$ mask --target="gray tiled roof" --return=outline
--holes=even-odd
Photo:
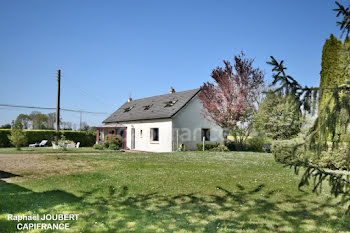
[[[145,98],[141,99],[133,100],[131,102],[127,102],[123,105],[109,117],[102,122],[104,123],[113,123],[117,122],[130,121],[152,119],[171,118],[175,114],[193,98],[201,89],[194,89],[192,90],[178,92],[162,95]],[[176,102],[171,106],[165,107],[167,103],[172,101]],[[146,105],[151,107],[147,110],[145,110]],[[132,108],[128,111],[127,110],[128,108]]]

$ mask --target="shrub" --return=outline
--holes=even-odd
[[[205,143],[205,147],[204,145],[205,150],[210,150],[214,148],[219,146],[221,144],[217,143]],[[197,144],[197,149],[198,151],[202,151],[203,149],[203,144],[201,143],[202,144]]]
[[[93,149],[103,150],[103,146],[99,144],[95,144],[93,147]]]
[[[275,141],[273,142],[271,147],[271,151],[273,154],[276,161],[279,162],[288,164],[296,162],[303,161],[304,153],[303,141],[293,139],[295,140],[287,140]]]
[[[110,150],[119,150],[119,146],[115,144],[110,144],[108,148]]]
[[[123,143],[123,140],[121,136],[119,135],[111,134],[109,134],[105,136],[104,141],[104,147],[109,148],[110,143],[111,144],[114,144],[118,146],[119,148],[122,147]]]
[[[246,151],[247,149],[247,144],[245,142],[239,143],[238,143],[234,141],[229,141],[227,142],[226,143],[226,147],[231,151]]]
[[[21,129],[13,129],[11,133],[8,137],[12,145],[13,145],[19,150],[21,146],[22,146],[26,145],[27,141],[27,140],[25,132]]]
[[[271,151],[271,143],[264,143],[262,146],[262,150],[263,152],[267,152],[270,153]]]
[[[245,144],[238,144],[233,141],[229,141],[226,143],[226,147],[231,151],[245,151],[264,152],[270,152],[271,143],[268,141],[263,137],[251,137],[253,138],[248,138]]]
[[[350,152],[349,148],[345,145],[342,145],[332,150],[330,147],[328,150],[321,152],[321,155],[319,161],[314,160],[313,163],[319,162],[318,163],[319,166],[336,170],[338,169],[349,170],[350,166]]]
[[[209,150],[211,151],[222,152],[226,152],[231,151],[224,145],[220,144],[220,145]]]
[[[324,150],[319,154],[315,151],[308,151],[305,154],[305,148],[302,140],[295,140],[291,140],[277,141],[272,144],[271,150],[274,156],[276,161],[287,164],[304,163],[314,166],[324,168],[328,168],[334,170],[344,169],[345,170],[349,170],[350,166],[350,149],[347,144],[340,144],[338,148],[332,148],[329,142],[328,148],[324,148]]]
[[[64,149],[62,150],[66,150],[68,146],[68,145],[72,144],[75,145],[75,142],[71,140],[67,140],[64,133],[62,133],[61,138],[60,140],[57,140],[57,145],[58,147]],[[56,142],[51,142],[54,143],[56,144]]]
[[[246,150],[250,151],[259,152],[263,151],[263,146],[265,141],[263,137],[251,137],[253,138],[248,138],[247,141],[246,146]]]
[[[270,91],[268,91],[266,97],[260,105],[257,113],[254,118],[254,126],[258,132],[262,132],[267,136],[276,140],[278,139],[283,140],[290,139],[296,137],[300,131],[302,124],[302,114],[300,110],[300,107],[294,96],[286,96]]]
[[[226,147],[230,150],[228,151],[235,151],[236,150],[236,146],[234,142],[233,141],[229,141],[226,143]]]

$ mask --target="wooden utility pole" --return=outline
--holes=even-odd
[[[81,132],[82,128],[82,111],[80,111],[80,129],[79,129]]]
[[[58,74],[57,81],[58,79],[57,95],[57,99],[56,116],[56,131],[59,131],[60,129],[60,90],[61,74],[61,70],[59,69],[57,70]]]

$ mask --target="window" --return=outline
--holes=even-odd
[[[124,112],[128,112],[135,106],[131,106],[131,107],[126,108],[125,107]]]
[[[210,129],[205,129],[204,127],[201,131],[201,142],[203,139],[203,137],[205,137],[205,141],[210,141]]]
[[[178,100],[171,100],[173,101],[168,101],[164,103],[166,104],[165,107],[170,107],[174,105],[177,101]]]
[[[149,110],[152,106],[154,104],[150,104],[150,105],[143,106],[144,110]]]
[[[159,128],[151,128],[151,142],[159,142]]]
[[[143,134],[143,130],[140,130],[140,136],[142,139]]]

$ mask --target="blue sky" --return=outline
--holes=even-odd
[[[265,71],[267,81],[271,81],[271,67],[265,64],[271,55],[285,60],[289,73],[304,85],[318,85],[321,60],[322,46],[331,33],[340,36],[339,30],[336,26],[335,3],[329,0],[298,0],[282,1],[278,0],[214,1],[94,1],[36,1],[1,0],[0,7],[0,103],[54,107],[56,103],[56,69],[62,69],[61,107],[66,108],[103,112],[114,112],[131,95],[134,99],[167,93],[171,85],[178,91],[197,88],[210,79],[211,69],[222,65],[222,59],[230,60],[242,50],[248,57],[255,58],[255,65]],[[11,122],[20,113],[29,113],[29,110],[0,108],[0,125]],[[82,119],[91,125],[99,125],[108,115],[86,115]],[[65,121],[79,122],[79,114],[62,112]],[[339,1],[345,5],[347,1]]]

